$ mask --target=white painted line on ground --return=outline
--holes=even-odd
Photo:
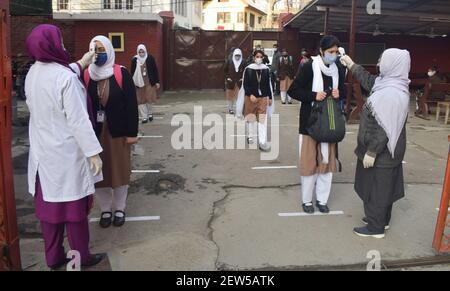
[[[262,167],[253,167],[252,170],[261,170],[278,169],[294,169],[298,167],[296,166],[266,166]]]
[[[164,117],[160,116],[154,116],[153,118],[156,120],[160,120],[164,119]]]
[[[318,212],[316,212],[313,214],[308,214],[304,212],[283,213],[279,213],[278,216],[281,217],[296,217],[315,216],[329,216],[340,215],[344,215],[344,212],[342,211],[330,211],[330,212],[326,214]]]
[[[161,219],[160,216],[143,216],[139,217],[126,217],[126,222],[131,222],[148,221],[157,221]],[[90,223],[99,222],[100,220],[100,218],[92,218],[88,221],[90,221]]]
[[[402,161],[402,164],[407,164],[407,162],[406,161]]]
[[[133,170],[132,173],[160,173],[160,170]]]
[[[351,134],[349,135],[354,134],[355,134],[355,132],[346,132],[346,134]]]
[[[153,136],[141,135],[143,136],[137,136],[140,138],[163,138],[163,136],[155,136],[157,135]]]
[[[154,105],[151,107],[158,108],[168,108],[172,106],[167,105]]]

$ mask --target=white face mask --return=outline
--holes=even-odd
[[[437,73],[433,71],[429,71],[428,74],[429,77],[432,77]]]
[[[255,63],[259,65],[262,64],[263,60],[262,58],[255,58]]]

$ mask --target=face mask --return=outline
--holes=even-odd
[[[106,63],[108,59],[107,53],[97,53],[96,56],[96,60],[95,65],[96,65],[100,67],[106,64]]]
[[[329,52],[326,52],[323,58],[325,64],[330,65],[336,62],[337,58],[337,55],[328,53]]]
[[[255,61],[255,63],[259,65],[262,64],[263,60],[262,58],[256,58]]]
[[[433,71],[429,71],[428,74],[429,77],[432,77],[437,73]]]

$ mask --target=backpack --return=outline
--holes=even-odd
[[[122,66],[116,64],[115,66],[114,64],[114,76],[118,84],[120,89],[123,90],[123,81],[122,70]],[[89,70],[87,68],[84,72],[84,80],[86,88],[89,88],[90,78]]]
[[[327,97],[321,102],[314,102],[312,108],[310,117],[307,126],[307,130],[310,136],[317,142],[330,143],[339,143],[344,139],[346,131],[345,117],[338,100],[333,99],[330,91],[327,91]]]

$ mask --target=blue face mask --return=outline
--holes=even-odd
[[[324,62],[326,65],[330,65],[336,62],[337,58],[337,55],[328,53],[329,52],[325,52],[325,54],[323,58]]]
[[[101,67],[101,66],[105,65],[108,59],[107,53],[97,53],[96,56],[97,54],[95,65],[96,63],[96,65]]]

